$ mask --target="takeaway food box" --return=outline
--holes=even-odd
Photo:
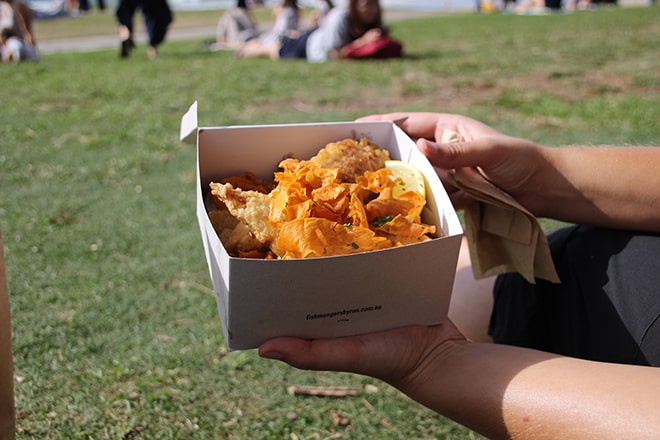
[[[337,337],[384,330],[409,325],[433,325],[446,320],[462,233],[460,222],[434,169],[408,136],[392,122],[354,122],[240,126],[198,127],[196,102],[181,120],[181,141],[197,144],[197,217],[226,343],[230,350],[250,349],[275,336],[294,336],[308,338]],[[381,250],[348,255],[306,259],[264,260],[231,257],[226,251],[210,222],[206,205],[210,182],[249,171],[264,179],[271,178],[280,160],[286,157],[309,159],[328,143],[342,139],[366,137],[389,151],[391,158],[410,162],[424,174],[427,188],[427,206],[423,218],[424,223],[434,224],[443,236],[424,242]]]

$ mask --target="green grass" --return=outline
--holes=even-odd
[[[392,33],[406,44],[407,58],[390,62],[332,62],[321,65],[263,60],[237,60],[227,53],[206,53],[198,41],[166,42],[157,61],[147,61],[145,47],[139,47],[130,60],[119,60],[115,49],[86,53],[46,55],[36,64],[0,65],[5,86],[0,91],[3,110],[0,116],[0,222],[4,240],[12,314],[19,438],[50,439],[250,439],[293,438],[464,439],[478,436],[408,400],[391,387],[369,378],[347,374],[303,372],[258,357],[253,351],[226,353],[194,213],[195,148],[178,142],[179,119],[193,101],[199,100],[201,125],[216,125],[347,120],[373,112],[422,110],[466,113],[513,135],[524,136],[549,145],[582,144],[658,144],[660,140],[660,61],[658,54],[660,7],[537,16],[458,14],[392,22]],[[379,391],[343,399],[299,398],[286,394],[290,384],[376,386]],[[85,17],[74,21],[37,23],[37,36],[43,41],[85,26]],[[111,17],[101,17],[108,25],[114,33]],[[89,27],[83,34],[101,29],[99,25]]]

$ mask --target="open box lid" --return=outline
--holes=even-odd
[[[180,133],[180,140],[186,143],[195,144],[198,130],[198,115],[197,110],[198,104],[196,100],[184,115],[181,120]]]

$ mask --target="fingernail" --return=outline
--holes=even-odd
[[[280,360],[284,359],[282,353],[275,351],[267,351],[259,354],[260,357],[268,359],[276,360]]]
[[[419,138],[417,142],[418,147],[423,151],[425,150],[430,152],[437,148],[436,144],[426,139],[422,138]]]

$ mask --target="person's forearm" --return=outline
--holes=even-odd
[[[548,179],[546,188],[539,188],[539,196],[546,199],[546,210],[536,214],[565,221],[607,227],[634,229],[660,232],[660,147],[560,147],[546,149],[546,156],[549,162],[558,172]]]
[[[537,439],[546,438],[657,438],[660,433],[660,402],[657,397],[657,391],[660,387],[660,371],[655,368],[599,363],[557,356],[537,351],[503,345],[450,342],[438,360],[428,359],[427,367],[420,369],[421,373],[396,386],[421,403],[491,438]]]

